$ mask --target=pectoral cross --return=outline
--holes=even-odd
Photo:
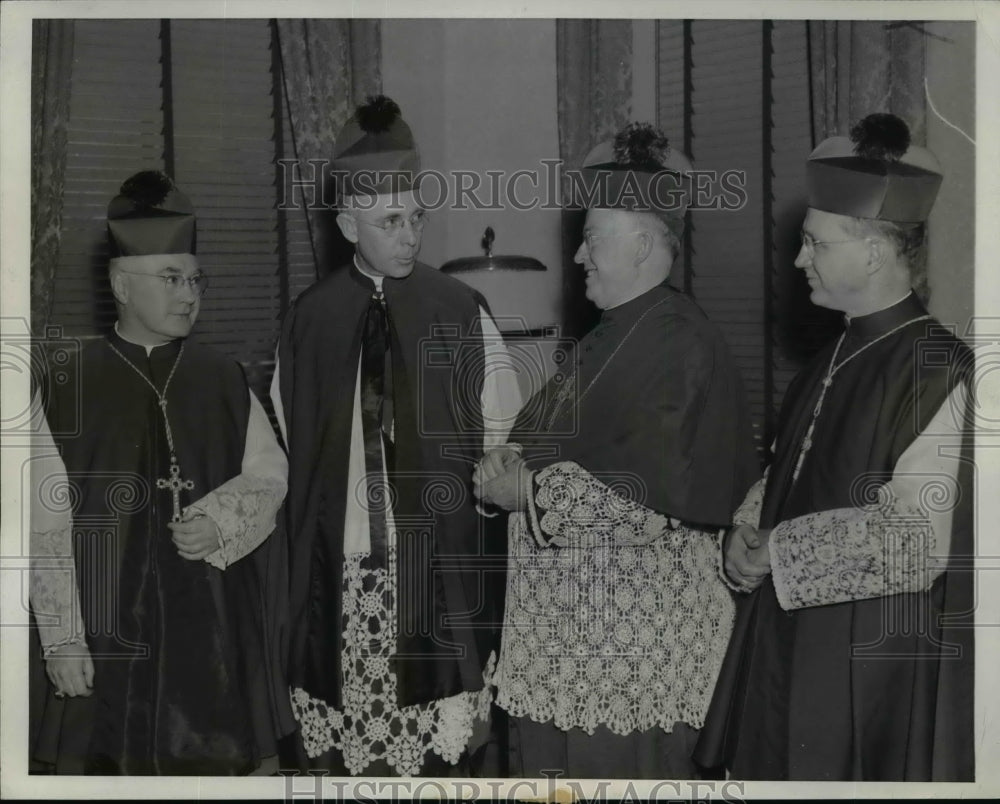
[[[173,509],[172,522],[181,522],[180,503],[180,489],[191,490],[195,487],[192,480],[182,480],[180,476],[180,470],[175,458],[172,455],[170,470],[170,479],[157,479],[157,489],[170,489],[172,495]]]

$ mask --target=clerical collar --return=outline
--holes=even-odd
[[[121,343],[134,347],[140,348],[144,350],[147,357],[151,355],[154,350],[166,347],[173,347],[173,349],[166,350],[172,352],[177,348],[181,339],[173,339],[163,344],[154,345],[150,345],[137,342],[128,338],[121,333],[117,319],[114,325],[114,334]]]
[[[663,297],[664,291],[679,292],[669,284],[668,279],[644,292],[638,296],[617,306],[601,311],[601,323],[617,323],[634,320],[644,313],[651,304]]]
[[[375,292],[381,293],[383,289],[384,276],[380,274],[373,274],[362,269],[358,261],[357,253],[353,258],[353,265],[362,280],[363,284],[371,283],[374,287]],[[368,279],[368,282],[363,281]]]
[[[845,319],[848,336],[872,337],[884,333],[906,321],[926,314],[927,310],[911,290],[902,299],[883,309],[866,315],[852,318],[845,315]]]

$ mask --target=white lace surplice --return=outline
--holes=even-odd
[[[701,728],[723,658],[734,617],[733,597],[718,577],[715,533],[672,526],[667,517],[622,498],[575,463],[557,463],[537,472],[537,504],[546,510],[538,522],[544,537],[560,537],[573,547],[539,547],[526,514],[511,514],[509,528],[509,567],[504,632],[497,674],[497,703],[512,715],[543,722],[550,720],[560,729],[580,728],[590,734],[601,724],[620,735],[656,727],[670,731],[678,720]]]
[[[357,553],[345,557],[343,606],[344,637],[341,660],[344,672],[343,707],[340,711],[299,688],[292,689],[291,700],[307,754],[313,758],[334,747],[340,752],[350,773],[361,774],[372,762],[383,759],[401,776],[414,776],[421,771],[427,751],[432,751],[451,764],[456,764],[473,733],[474,719],[488,719],[491,691],[488,683],[496,658],[491,655],[483,689],[419,705],[397,708],[396,679],[390,667],[390,656],[396,651],[396,620],[393,614],[395,603],[396,549],[390,546],[388,570],[363,567],[367,553]]]

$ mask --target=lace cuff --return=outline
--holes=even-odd
[[[674,527],[670,519],[621,495],[574,462],[558,462],[535,473],[537,491],[528,504],[532,528],[540,543],[548,536],[548,544],[563,547],[590,548],[603,545],[644,545],[656,540]]]
[[[29,589],[29,597],[37,625],[44,656],[48,656],[57,649],[67,645],[76,644],[85,645],[85,633],[80,609],[72,547],[72,528],[68,526],[44,532],[32,531],[30,536],[31,554]]]
[[[876,508],[843,508],[809,514],[778,524],[771,533],[769,546],[774,586],[781,608],[788,610],[921,591],[928,588],[934,577],[929,570],[928,557],[935,547],[934,533],[927,516],[916,506],[893,499],[880,492],[883,502]]]
[[[749,525],[758,528],[766,486],[767,473],[751,487],[745,496],[743,501],[733,514],[733,525]]]
[[[219,548],[209,555],[204,560],[221,570],[250,553],[266,539],[274,529],[276,514],[284,498],[286,487],[283,481],[241,473],[185,509],[185,513],[198,512],[211,518],[219,528],[221,544]]]
[[[524,522],[526,531],[531,535],[539,546],[544,548],[550,546],[550,543],[541,529],[538,512],[535,500],[539,495],[540,489],[537,478],[538,473],[533,471],[529,492],[526,496],[526,511],[524,512]]]

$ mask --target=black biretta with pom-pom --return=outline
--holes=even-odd
[[[139,256],[157,254],[195,254],[196,222],[193,208],[189,200],[175,185],[171,178],[161,171],[147,170],[136,173],[124,181],[118,194],[109,204],[107,215],[110,257]]]
[[[905,122],[895,115],[884,113],[874,113],[857,122],[850,131],[850,138],[854,146],[854,153],[861,158],[886,161],[898,161],[909,149],[911,142],[910,132]]]
[[[376,134],[388,131],[394,122],[401,117],[401,111],[398,105],[391,99],[384,95],[369,97],[367,103],[356,110],[356,117],[359,125],[363,131],[372,134]]]
[[[649,123],[633,122],[618,132],[614,138],[595,147],[584,160],[582,169],[577,176],[573,176],[571,204],[583,207],[617,209],[636,212],[649,212],[660,216],[678,236],[683,232],[684,215],[691,203],[691,182],[688,174],[694,169],[691,162],[682,152],[672,147],[664,133]]]
[[[333,177],[336,182],[339,197],[346,195],[377,195],[411,190],[420,168],[419,157],[411,130],[402,118],[400,108],[396,102],[384,95],[368,96],[366,103],[358,107],[337,136],[333,157]]]
[[[849,137],[832,137],[825,140],[810,154],[807,164],[807,183],[810,207],[824,211],[859,218],[907,223],[917,223],[927,220],[942,180],[941,168],[931,151],[912,144],[910,130],[903,120],[892,114],[876,113],[867,116],[852,127]]]

